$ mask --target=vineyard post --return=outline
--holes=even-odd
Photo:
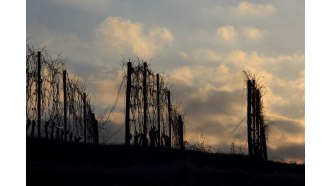
[[[256,89],[255,97],[256,103],[256,146],[257,152],[256,152],[258,157],[262,157],[261,147],[262,149],[260,142],[260,120],[261,118],[260,113],[261,115],[260,110],[261,105],[260,98],[261,100],[260,94],[260,90],[258,89]]]
[[[64,141],[67,141],[67,74],[66,70],[63,70],[63,88],[64,104]]]
[[[247,80],[247,132],[248,142],[248,146],[249,156],[251,157],[253,156],[252,143],[252,137],[251,135],[252,131],[251,126],[252,126],[251,109],[251,95],[252,85],[251,80]]]
[[[256,86],[254,78],[252,81],[252,103],[251,101],[252,107],[252,136],[253,152],[253,156],[256,156],[257,152],[256,139]]]
[[[171,95],[169,90],[167,91],[168,103],[168,115],[169,119],[168,117],[169,121],[169,138],[170,140],[169,147],[171,147],[171,142],[172,140],[171,135],[172,123],[171,108]]]
[[[83,126],[84,132],[84,143],[88,142],[87,141],[87,123],[86,108],[87,104],[86,103],[86,93],[83,93],[83,124],[84,128]]]
[[[143,67],[143,93],[144,109],[144,115],[143,119],[144,117],[143,128],[143,133],[146,138],[147,134],[147,107],[148,103],[147,98],[147,64],[145,61],[143,64],[144,69]]]
[[[183,127],[184,123],[181,115],[179,115],[178,118],[178,128],[179,142],[179,146],[180,150],[184,150],[184,146],[183,133]]]
[[[38,129],[38,138],[40,138],[41,132],[40,134],[41,122],[41,88],[42,84],[41,77],[41,53],[42,52],[38,51],[37,68],[37,113],[38,117],[37,121]]]
[[[130,145],[130,102],[131,86],[131,82],[132,66],[132,62],[129,61],[127,64],[127,78],[126,95],[126,99],[125,122],[125,143],[126,145]]]
[[[262,151],[263,159],[267,160],[268,159],[267,150],[266,137],[265,130],[265,126],[263,120],[261,123],[261,139]]]
[[[36,123],[33,119],[32,124],[31,137],[34,138],[34,132]]]
[[[158,134],[158,139],[161,139],[160,124],[160,85],[159,78],[159,74],[156,75],[157,87],[157,123],[158,131],[157,136]]]

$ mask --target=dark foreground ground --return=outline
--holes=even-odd
[[[190,151],[182,151],[166,149],[145,149],[130,147],[130,148],[120,145],[98,145],[100,146],[69,143],[65,143],[27,139],[27,186],[43,185],[47,186],[54,185],[65,186],[63,185],[95,186],[100,185],[104,186],[111,185],[149,186],[196,185],[200,186],[216,185],[265,186],[304,185],[305,181],[305,165],[286,164],[268,161],[259,161],[251,159],[245,156],[207,153]]]

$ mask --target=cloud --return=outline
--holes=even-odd
[[[169,82],[172,88],[174,99],[179,99],[183,109],[189,119],[185,122],[187,138],[193,142],[197,142],[196,133],[202,134],[205,138],[204,145],[210,145],[215,148],[223,148],[229,146],[232,142],[244,146],[246,139],[246,127],[244,119],[234,134],[233,131],[240,121],[245,118],[245,99],[244,84],[242,72],[243,69],[251,69],[258,74],[260,83],[266,85],[266,93],[263,98],[265,115],[274,125],[270,126],[269,149],[275,149],[284,144],[289,144],[304,143],[304,71],[303,67],[304,61],[304,54],[298,52],[290,54],[273,56],[262,54],[256,51],[248,52],[241,50],[234,50],[228,53],[210,49],[199,49],[187,54],[189,57],[189,65],[174,69],[170,74]],[[278,68],[284,65],[289,71],[282,72],[284,69]],[[290,76],[286,76],[285,73],[290,73]],[[212,61],[212,63],[207,63],[207,61]]]
[[[185,52],[179,52],[178,54],[182,59],[187,60],[189,59],[189,57],[187,53]]]
[[[276,8],[273,5],[269,4],[255,4],[248,1],[242,1],[242,2],[238,4],[238,6],[233,9],[238,12],[240,16],[258,16],[262,15],[262,16],[274,14],[276,12]]]
[[[192,85],[193,81],[193,75],[191,69],[188,67],[182,67],[184,68],[179,68],[174,70],[171,75],[171,80],[172,78],[173,82],[175,82],[179,84],[190,85]]]
[[[256,51],[247,52],[242,50],[233,50],[227,53],[227,61],[231,63],[236,65],[236,67],[243,69],[254,69],[257,71],[268,71],[276,74],[281,73],[280,77],[291,74],[293,70],[296,76],[291,78],[298,78],[300,72],[304,70],[304,63],[305,55],[299,51],[291,54],[284,54],[275,56],[267,55],[260,53]],[[287,69],[282,69],[280,68],[285,65]],[[292,65],[295,68],[291,68]],[[283,74],[283,70],[286,72]],[[285,70],[289,69],[292,71]]]
[[[299,120],[295,120],[287,118],[282,118],[284,119],[274,119],[273,122],[284,131],[291,136],[294,135],[300,135],[304,133],[305,129],[304,127]]]
[[[305,157],[305,145],[303,144],[288,144],[290,145],[280,146],[276,148],[268,148],[268,152],[269,158],[275,160],[279,160],[283,159],[286,161],[296,161],[300,163],[304,163]]]
[[[171,84],[171,89],[173,93],[173,101],[179,100],[179,103],[186,114],[185,129],[185,138],[194,143],[199,142],[198,134],[203,135],[205,138],[204,144],[216,147],[217,144],[228,145],[233,137],[233,130],[237,124],[244,116],[244,110],[241,104],[242,102],[242,91],[240,81],[241,74],[239,73],[238,78],[235,73],[234,76],[230,76],[231,72],[225,64],[221,64],[215,68],[200,65],[192,66],[186,66],[174,70],[170,73],[169,84]],[[240,139],[245,139],[244,132],[240,132],[235,138]]]
[[[43,24],[34,23],[33,26],[29,26],[27,29],[27,37],[28,43],[37,43],[34,45],[38,45],[38,47],[45,48],[49,51],[50,54],[55,55],[60,53],[65,57],[69,56],[69,59],[74,59],[78,61],[89,61],[93,60],[95,56],[91,55],[81,55],[82,51],[89,49],[88,41],[82,39],[75,33],[64,33],[57,31],[55,31]],[[90,54],[94,54],[91,51]],[[67,55],[70,54],[70,56]]]
[[[196,49],[193,53],[193,55],[194,59],[198,61],[209,62],[217,62],[221,61],[221,60],[223,56],[219,53],[215,51],[204,49]]]
[[[247,27],[243,28],[242,32],[245,37],[246,38],[252,40],[257,40],[261,38],[262,36],[262,31],[260,29],[252,27]]]
[[[216,18],[222,22],[229,24],[234,24],[237,26],[246,26],[246,24],[260,25],[267,26],[271,23],[264,21],[272,19],[270,20],[277,21],[274,16],[283,16],[276,13],[284,10],[283,7],[278,7],[278,3],[276,7],[273,5],[276,3],[254,3],[250,1],[240,1],[238,4],[227,3],[229,2],[224,2],[212,6],[212,8],[208,8],[204,10],[204,13],[212,18]]]
[[[244,48],[248,45],[250,49],[251,48],[251,44],[254,44],[254,46],[258,46],[256,41],[264,41],[261,39],[265,39],[264,35],[265,36],[269,36],[269,32],[265,30],[262,30],[256,27],[250,27],[242,26],[244,27],[236,26],[236,27],[229,25],[225,25],[227,26],[222,26],[217,29],[215,33],[215,36],[216,40],[210,42],[221,41],[218,44],[219,47],[223,47],[223,43],[227,43],[231,50],[233,47],[238,48]]]
[[[197,115],[205,117],[209,117],[211,115],[230,115],[238,111],[236,106],[237,102],[238,104],[241,100],[242,91],[237,91],[233,92],[225,91],[212,90],[212,89],[208,90],[204,88],[202,89],[207,93],[202,93],[202,92],[197,96],[193,97],[193,99],[187,101],[185,105],[186,111],[187,112],[192,115]]]
[[[96,31],[96,36],[101,45],[105,46],[108,51],[114,54],[124,55],[131,54],[136,55],[142,58],[150,58],[154,56],[158,52],[166,46],[170,44],[174,41],[174,36],[168,29],[159,27],[153,28],[146,34],[144,30],[143,24],[139,23],[135,23],[129,20],[130,19],[125,20],[121,18],[117,17],[108,17],[99,27]]]
[[[220,39],[228,43],[232,43],[236,41],[237,35],[235,28],[232,26],[221,26],[223,27],[219,27],[216,32],[216,36]]]

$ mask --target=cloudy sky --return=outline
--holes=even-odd
[[[164,73],[169,76],[168,83],[172,91],[174,102],[180,105],[185,113],[185,137],[190,143],[200,141],[203,135],[205,144],[221,152],[228,152],[232,143],[247,150],[245,116],[246,109],[243,70],[249,70],[256,73],[260,78],[260,82],[267,88],[264,98],[265,113],[271,124],[268,145],[270,159],[304,162],[305,156],[305,6],[304,1],[298,0],[241,1],[237,0],[170,0],[164,1],[92,0],[27,0],[26,7],[27,42],[47,48],[49,52],[56,54],[60,53],[68,59],[67,64],[71,73],[82,77],[89,82],[88,92],[95,100],[96,112],[100,115],[115,102],[116,95],[122,76],[122,60],[138,56],[150,62],[151,68],[156,72]],[[122,98],[120,99],[118,107],[111,117],[114,125],[110,128],[114,131],[121,126],[124,119]],[[123,130],[110,141],[116,143],[123,142]],[[245,121],[234,131],[241,120]]]

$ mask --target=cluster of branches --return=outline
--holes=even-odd
[[[65,62],[66,60],[59,55],[57,57],[53,57],[44,49],[37,49],[30,45],[26,45],[26,105],[27,133],[29,137],[34,137],[35,127],[38,127],[38,137],[64,140],[68,137],[70,141],[80,141],[84,136],[87,141],[97,141],[96,138],[97,128],[92,125],[97,125],[97,121],[93,112],[93,109],[90,103],[90,98],[86,96],[86,101],[84,105],[84,93],[86,89],[86,83],[78,78],[68,78],[66,71]],[[87,135],[84,134],[83,122],[86,122],[86,127]],[[64,119],[65,115],[67,121],[66,130],[64,130]],[[64,114],[64,105],[67,105],[67,115]],[[64,100],[64,94],[66,93],[66,103]],[[40,109],[38,105],[38,99],[40,99]],[[54,130],[56,130],[56,136],[54,136]],[[40,119],[38,116],[38,112],[40,112]],[[40,65],[40,70],[38,67],[38,62]],[[84,107],[86,112],[84,117]],[[40,94],[38,88],[40,85]],[[39,119],[40,123],[36,123]],[[64,87],[64,80],[66,85]],[[49,128],[51,129],[49,134]],[[66,87],[66,92],[64,90]]]
[[[179,128],[179,114],[182,120],[182,113],[178,106],[175,106],[170,99],[170,92],[167,86],[166,78],[158,74],[149,69],[147,62],[138,59],[136,60],[129,60],[132,64],[130,100],[129,106],[130,108],[130,133],[133,139],[133,143],[137,145],[143,145],[158,146],[163,146],[170,147],[172,143],[179,148]],[[144,76],[146,76],[145,83],[144,80]],[[159,103],[156,102],[159,97]],[[125,77],[127,79],[127,73]],[[158,108],[159,110],[159,116],[158,113]],[[171,134],[173,130],[173,134]]]
[[[265,120],[263,109],[263,103],[262,98],[265,92],[265,88],[260,82],[260,78],[256,78],[256,75],[251,73],[247,71],[243,71],[247,85],[247,117],[248,139],[249,156],[265,159],[267,159],[267,139],[269,131],[269,128]]]
[[[195,151],[205,152],[210,153],[215,153],[216,151],[215,149],[210,146],[205,144],[205,136],[197,131],[196,132],[196,142],[192,143],[188,142],[189,141],[184,141],[185,145],[185,149]]]

